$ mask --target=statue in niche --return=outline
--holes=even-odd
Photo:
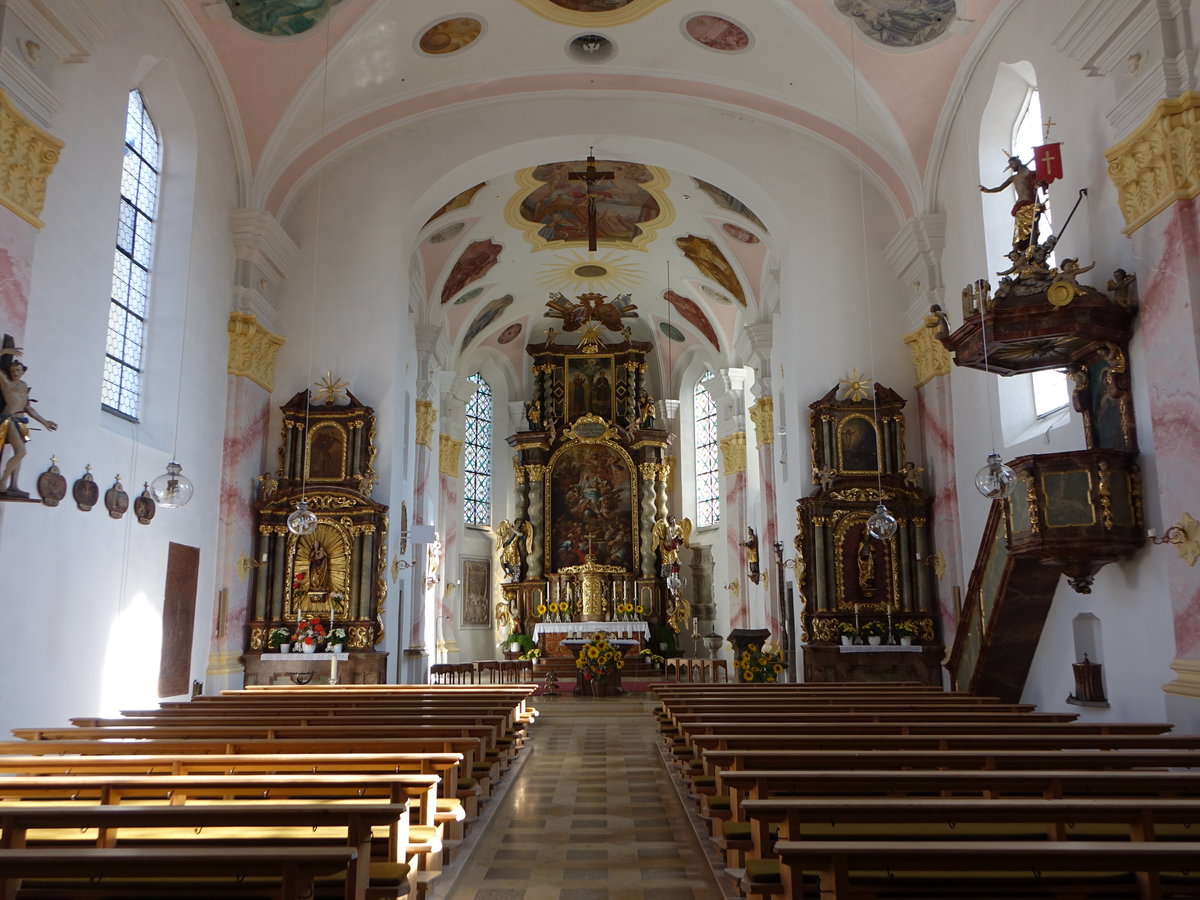
[[[875,591],[875,548],[871,541],[868,529],[864,527],[861,533],[857,555],[857,565],[859,589],[863,597],[868,598],[872,597]]]
[[[29,497],[29,493],[18,489],[17,480],[22,462],[27,453],[25,445],[29,438],[28,422],[31,417],[50,431],[57,430],[57,424],[44,418],[32,408],[28,385],[22,380],[27,368],[17,357],[22,351],[15,346],[12,336],[5,334],[3,341],[3,353],[0,357],[0,435],[0,455],[6,445],[12,450],[12,455],[0,474],[0,497],[24,499]]]
[[[330,558],[323,544],[318,541],[314,541],[310,550],[308,562],[308,592],[313,593],[322,593],[331,591]]]
[[[638,417],[643,429],[650,429],[654,428],[655,422],[655,402],[648,392],[642,391],[640,396],[639,403]]]

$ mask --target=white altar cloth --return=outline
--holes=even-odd
[[[637,634],[647,639],[651,636],[648,624],[642,620],[633,622],[577,622],[555,623],[542,622],[535,624],[533,634],[535,641],[548,634],[558,634],[587,636],[603,631],[611,636],[632,635]]]

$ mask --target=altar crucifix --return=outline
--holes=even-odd
[[[587,218],[588,250],[594,252],[597,248],[597,228],[595,196],[593,192],[593,186],[597,181],[614,179],[614,171],[599,172],[595,166],[595,160],[590,147],[586,170],[579,172],[570,172],[568,176],[570,180],[581,180],[586,184],[587,200]]]

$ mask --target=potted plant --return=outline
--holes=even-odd
[[[861,625],[860,630],[861,634],[865,636],[869,644],[874,645],[880,644],[882,639],[886,632],[886,626],[881,620],[868,620]]]
[[[757,644],[749,644],[739,657],[734,658],[734,666],[741,682],[764,683],[775,683],[785,668],[782,651],[769,643],[760,649]]]
[[[858,631],[852,623],[848,621],[842,621],[837,623],[836,630],[843,646],[849,646],[853,644],[858,635]]]
[[[347,633],[344,628],[339,626],[330,629],[327,637],[327,641],[330,652],[338,653],[342,652],[348,639]]]
[[[594,696],[608,696],[608,676],[624,667],[624,659],[619,647],[609,642],[607,633],[597,631],[580,650],[576,660],[576,666],[579,670],[585,685],[589,685]]]
[[[543,654],[539,648],[534,647],[521,654],[520,659],[532,661],[535,665],[539,662]]]
[[[915,638],[920,635],[921,629],[918,623],[912,620],[905,620],[898,621],[892,628],[899,638],[901,645],[911,645]]]
[[[291,630],[284,626],[277,626],[268,632],[267,641],[267,649],[277,649],[280,653],[286,653],[290,651],[291,647]]]

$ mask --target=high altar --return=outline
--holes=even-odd
[[[526,346],[532,361],[533,391],[526,405],[527,428],[507,438],[515,453],[516,493],[514,523],[502,532],[501,556],[508,582],[500,586],[516,629],[537,638],[544,652],[555,653],[558,639],[590,628],[645,639],[685,602],[668,591],[654,544],[655,523],[667,517],[668,450],[674,437],[655,425],[655,405],[650,394],[646,360],[655,345],[632,340],[628,329],[620,329],[620,318],[633,309],[626,296],[610,304],[599,294],[583,294],[576,305],[555,294],[550,309],[563,309],[566,331],[583,330],[576,343],[557,343],[558,331],[549,331],[545,342]],[[607,344],[601,326],[620,332],[621,340]]]

